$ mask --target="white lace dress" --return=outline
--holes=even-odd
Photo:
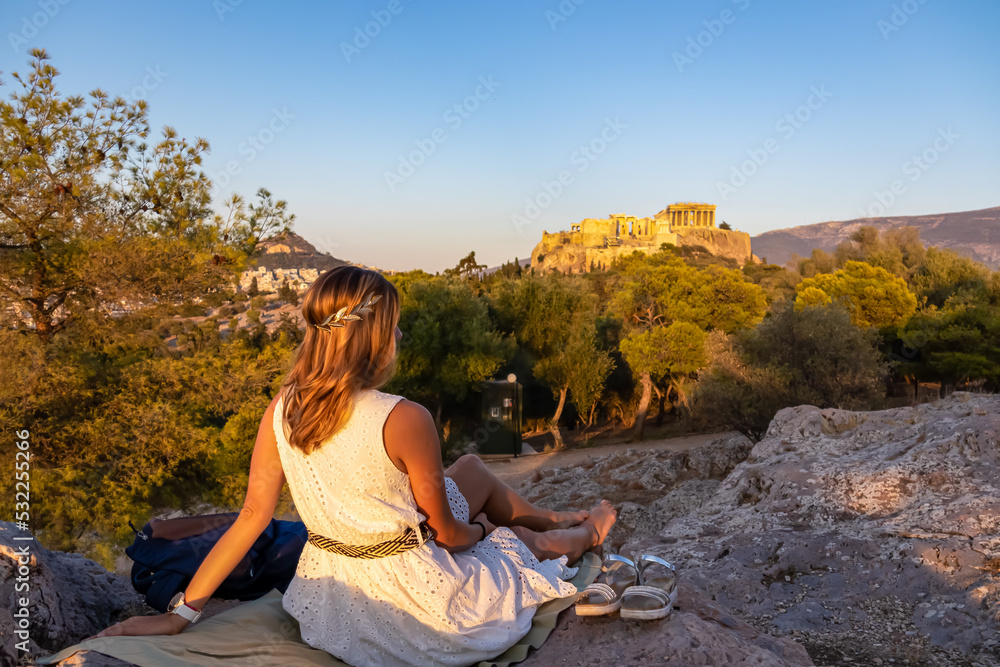
[[[575,595],[577,589],[567,581],[576,571],[566,566],[566,559],[538,561],[510,529],[500,527],[473,548],[453,554],[429,541],[414,549],[386,558],[358,559],[327,552],[307,543],[298,563],[296,574],[283,597],[283,607],[299,621],[303,640],[351,665],[467,665],[497,656],[528,633],[537,606],[547,600]],[[362,393],[346,426],[308,456],[290,446],[284,435],[281,400],[276,404],[274,426],[281,461],[297,511],[309,530],[348,544],[370,544],[396,537],[408,527],[416,528],[426,518],[418,511],[407,475],[396,468],[385,452],[381,429],[390,411],[402,397],[371,390]],[[445,480],[451,510],[459,521],[469,521],[467,502],[452,479]]]

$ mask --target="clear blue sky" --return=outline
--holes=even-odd
[[[582,219],[616,213],[652,215],[676,200],[717,203],[718,217],[749,233],[875,213],[898,180],[887,214],[900,216],[1000,206],[1000,4],[994,0],[731,0],[652,2],[571,1],[441,2],[394,0],[344,2],[7,0],[0,7],[0,67],[8,94],[11,70],[25,70],[27,48],[44,47],[61,73],[61,90],[82,94],[94,88],[149,100],[152,126],[174,125],[184,137],[205,137],[213,146],[205,170],[227,186],[217,188],[219,200],[233,190],[249,195],[262,185],[290,203],[299,233],[337,257],[387,268],[441,270],[472,250],[488,265],[529,254],[543,230],[556,231]]]

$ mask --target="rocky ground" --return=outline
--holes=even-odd
[[[866,413],[799,407],[780,411],[760,444],[729,434],[687,451],[624,449],[560,467],[542,467],[520,484],[521,491],[537,503],[555,508],[587,507],[603,496],[620,506],[619,521],[605,544],[605,551],[658,554],[676,563],[682,583],[677,609],[667,620],[647,622],[624,621],[617,616],[581,619],[567,612],[547,643],[523,664],[624,665],[909,665],[961,667],[1000,665],[1000,445],[1000,397],[958,394],[934,404]],[[53,650],[77,640],[142,607],[126,582],[77,555],[48,552],[36,546],[34,558],[47,606],[32,613],[37,651]],[[12,525],[0,523],[1,627],[11,627],[14,606]],[[8,632],[3,632],[2,659],[13,655]],[[97,655],[74,664],[103,665]]]
[[[944,666],[1000,665],[1000,492],[998,488],[1000,397],[959,393],[939,403],[867,413],[799,407],[780,411],[763,440],[728,475],[724,472],[750,445],[726,438],[683,455],[623,452],[592,461],[586,466],[541,471],[521,490],[537,502],[556,508],[584,506],[603,496],[621,504],[620,520],[605,547],[624,553],[654,553],[674,562],[689,590],[760,631],[799,642],[817,665],[919,665]],[[554,641],[574,628],[559,626]],[[687,612],[682,598],[679,616]]]
[[[34,540],[17,540],[30,535],[9,522],[0,522],[0,665],[31,664],[24,659],[54,652],[75,641],[85,638],[123,618],[142,612],[145,606],[127,578],[109,572],[96,563],[78,554],[50,551]],[[13,634],[21,619],[14,616],[21,608],[18,602],[20,598],[29,599],[27,653],[15,648],[23,639]],[[28,565],[29,573],[19,579],[18,571],[22,563]]]

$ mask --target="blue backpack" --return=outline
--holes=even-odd
[[[146,598],[147,604],[163,613],[176,593],[185,589],[205,557],[236,519],[237,512],[172,519],[145,524],[140,532],[130,521],[129,525],[136,534],[135,542],[124,551],[134,561],[131,573],[132,586]],[[294,575],[301,552],[307,540],[307,530],[302,522],[272,520],[246,555],[217,589],[213,597],[228,599],[250,600],[258,598],[275,588],[284,593]]]

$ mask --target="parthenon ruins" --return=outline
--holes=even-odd
[[[664,210],[671,228],[680,227],[692,227],[715,228],[715,217],[716,205],[697,203],[679,203],[670,205]]]

